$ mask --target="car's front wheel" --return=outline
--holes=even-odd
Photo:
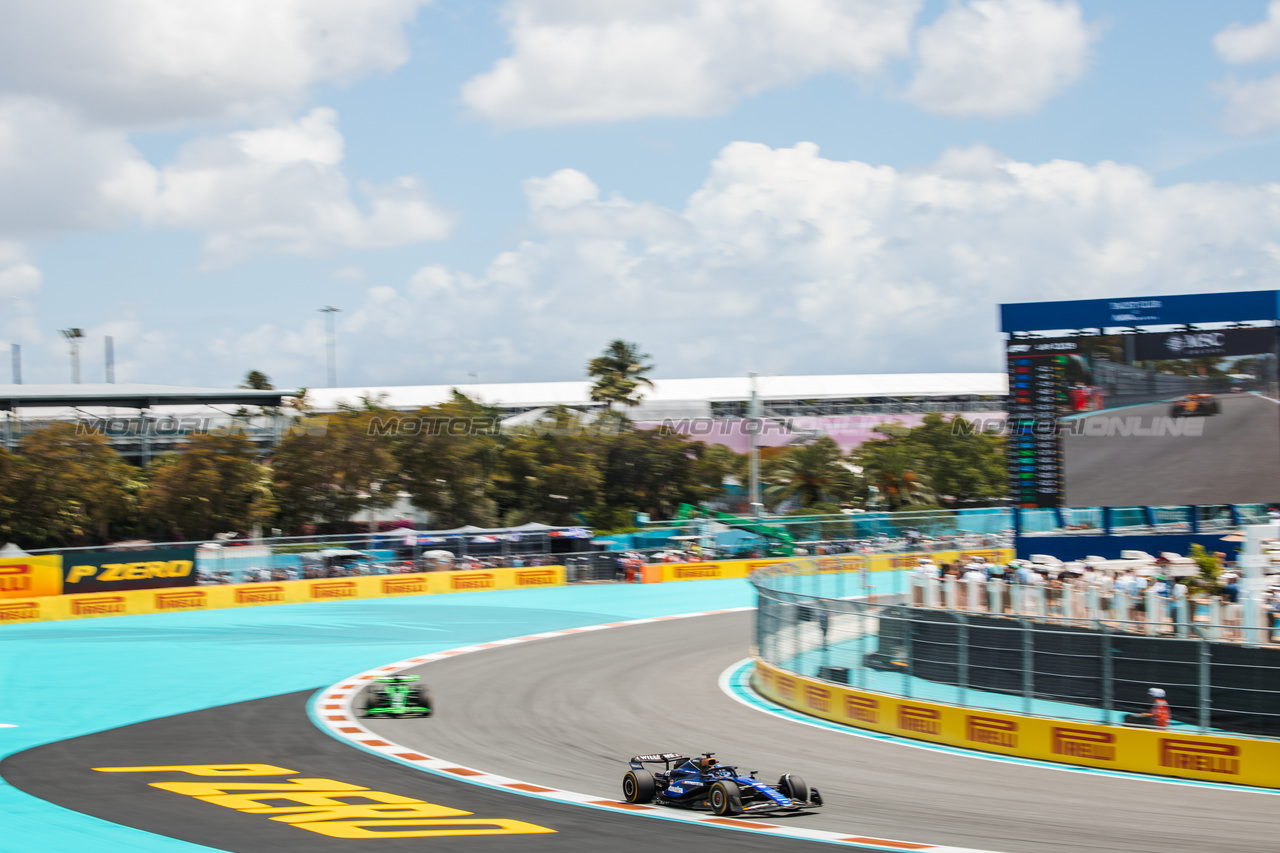
[[[742,813],[743,809],[740,790],[734,782],[720,780],[716,782],[711,786],[708,797],[708,801],[713,812],[719,816],[732,816]]]
[[[798,803],[809,802],[809,788],[803,779],[795,774],[785,774],[780,778],[778,786],[783,795]]]
[[[646,770],[629,770],[624,776],[623,785],[624,800],[629,803],[651,803],[656,795],[656,786],[653,774]]]

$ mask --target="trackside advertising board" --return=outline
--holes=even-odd
[[[756,660],[752,684],[761,695],[788,708],[840,724],[935,743],[1005,755],[1088,767],[1280,789],[1280,741],[1201,735],[1177,727],[1166,730],[1099,725],[971,709],[868,692],[803,677]]]
[[[64,557],[63,593],[70,594],[193,586],[196,581],[194,548],[156,550],[73,553]]]
[[[966,562],[971,556],[982,556],[990,562],[1007,562],[1016,556],[1013,549],[985,548],[962,551],[912,552],[897,554],[881,554],[865,555],[849,554],[809,557],[661,564],[645,566],[644,582],[662,582],[738,578],[745,578],[757,570],[781,563],[811,563],[818,572],[888,571],[914,568],[919,557],[928,557],[938,562]]]
[[[0,600],[9,599],[21,599],[57,595],[61,594],[63,589],[62,556],[26,556],[0,560]]]
[[[559,586],[565,584],[565,570],[562,565],[529,568],[422,573],[227,585],[122,589],[85,594],[72,594],[26,599],[0,600],[0,625],[118,615],[136,615],[285,604],[295,604],[470,591],[523,589]]]

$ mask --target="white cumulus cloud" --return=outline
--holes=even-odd
[[[318,82],[347,82],[368,73],[393,70],[409,57],[402,30],[426,0],[216,0],[42,0],[30,3],[6,2],[0,12],[0,90],[55,100],[107,124],[142,126],[294,109],[309,87]]]
[[[659,376],[725,375],[745,372],[885,372],[998,369],[997,303],[1273,287],[1280,265],[1280,184],[1190,183],[1161,187],[1141,168],[1117,163],[1019,162],[983,146],[949,150],[934,163],[906,171],[864,162],[828,160],[809,142],[785,149],[738,141],[719,153],[705,181],[678,211],[601,192],[586,174],[566,170],[526,182],[535,237],[513,245],[475,274],[432,264],[404,285],[369,287],[363,302],[339,317],[345,353],[342,385],[463,381],[471,370],[491,381],[581,377],[584,361],[615,337],[635,340],[655,356]],[[375,335],[378,346],[357,346]],[[269,333],[244,340],[271,341]]]
[[[462,99],[472,111],[501,125],[535,125],[618,120],[658,116],[700,116],[725,112],[743,97],[792,84],[808,76],[829,71],[871,73],[909,52],[911,28],[920,6],[919,0],[615,0],[606,4],[583,0],[510,0],[505,11],[513,53],[465,85]]]
[[[1223,122],[1228,131],[1244,134],[1261,132],[1280,126],[1280,73],[1265,78],[1241,80],[1231,76],[1220,82],[1217,89],[1227,102]],[[1268,7],[1266,20],[1250,25],[1235,23],[1217,34],[1212,42],[1223,61],[1235,64],[1247,64],[1280,60],[1280,0],[1273,0]]]
[[[1001,116],[1033,113],[1068,85],[1078,80],[1087,69],[1091,45],[1097,36],[1073,0],[973,0],[963,3],[954,0],[937,20],[919,32],[917,49],[920,67],[906,94],[909,100],[930,111],[960,116]]]
[[[276,251],[295,254],[320,254],[336,248],[371,248],[395,246],[447,237],[452,225],[452,215],[432,203],[418,179],[404,176],[384,185],[360,185],[359,191],[366,201],[363,206],[354,201],[351,184],[341,169],[344,143],[332,109],[318,107],[299,119],[270,127],[195,140],[184,148],[174,162],[154,173],[155,191],[143,214],[149,221],[169,227],[206,231],[206,262],[215,267],[236,262],[256,251]]]

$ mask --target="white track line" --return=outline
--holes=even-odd
[[[404,746],[387,741],[364,726],[352,706],[370,680],[402,670],[474,652],[505,646],[605,629],[753,610],[753,606],[639,619],[542,633],[462,647],[402,660],[360,673],[319,692],[312,698],[309,708],[313,721],[330,735],[360,749],[406,765],[464,782],[547,800],[651,818],[681,821],[729,829],[856,847],[896,851],[919,850],[934,853],[992,853],[975,849],[906,842],[865,836],[853,831],[843,833],[783,826],[752,819],[722,818],[711,815],[646,805],[630,804],[607,797],[577,793],[528,783],[468,767],[442,758],[425,756]]]

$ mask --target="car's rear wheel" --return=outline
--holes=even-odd
[[[434,712],[434,706],[432,703],[432,698],[430,694],[427,690],[420,688],[414,698],[417,703],[426,710],[421,712],[422,716],[431,717]]]
[[[733,816],[742,813],[743,809],[740,790],[735,783],[721,780],[712,784],[708,796],[708,802],[713,812],[720,816]]]
[[[630,770],[624,775],[623,786],[624,799],[629,803],[651,803],[656,795],[656,784],[653,774],[646,770],[640,769],[638,770]]]
[[[809,802],[809,788],[803,779],[795,774],[785,774],[780,778],[778,786],[781,792],[791,800],[799,802]]]

